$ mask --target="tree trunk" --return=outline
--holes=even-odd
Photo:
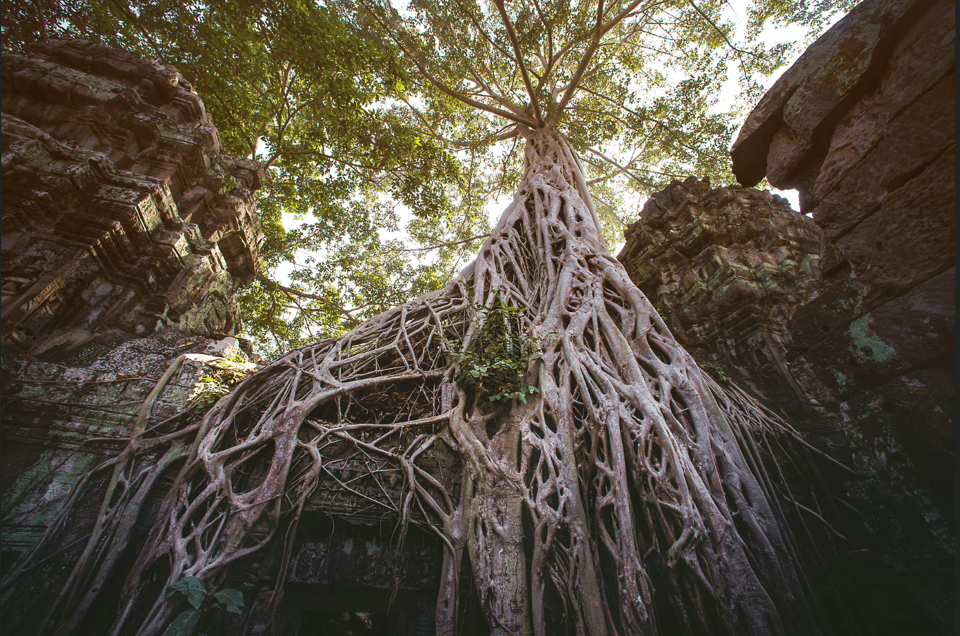
[[[754,436],[793,435],[740,392],[722,388],[702,373],[605,247],[576,155],[559,133],[528,130],[524,181],[475,261],[451,285],[375,317],[343,336],[297,350],[243,382],[205,417],[194,457],[184,468],[159,522],[165,529],[134,564],[122,607],[154,603],[138,597],[137,576],[163,556],[171,562],[170,584],[186,573],[215,580],[231,562],[290,532],[278,532],[310,495],[328,454],[354,452],[392,462],[407,478],[407,495],[399,502],[386,501],[407,524],[414,508],[421,510],[446,546],[436,618],[438,634],[456,633],[460,558],[465,547],[491,633],[546,636],[558,632],[596,636],[658,633],[660,623],[676,626],[670,633],[763,636],[819,633],[796,556]],[[479,343],[485,311],[498,305],[514,308],[520,317],[514,338],[538,343],[543,356],[530,361],[521,384],[539,390],[524,398],[489,404],[459,378],[458,360]],[[442,441],[461,456],[464,491],[448,494],[422,461],[427,448]],[[255,462],[266,468],[262,483],[240,480]]]

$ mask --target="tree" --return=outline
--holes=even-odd
[[[395,42],[379,33],[372,15],[342,0],[324,3],[276,0],[240,4],[209,0],[190,3],[150,0],[51,0],[37,3],[14,0],[3,3],[4,50],[17,50],[38,39],[80,37],[135,51],[177,67],[202,95],[229,152],[261,158],[270,168],[257,200],[267,237],[258,280],[240,295],[246,330],[268,359],[314,338],[337,335],[406,298],[444,286],[473,255],[490,228],[483,203],[518,186],[523,146],[500,124],[477,116],[448,95],[436,93],[399,53]],[[725,156],[733,129],[731,114],[711,112],[710,87],[722,81],[727,64],[735,64],[742,86],[756,98],[757,80],[784,61],[787,46],[766,50],[755,44],[733,49],[733,28],[720,17],[721,2],[657,4],[658,15],[615,48],[600,49],[607,61],[581,80],[575,103],[566,106],[565,133],[580,153],[608,242],[616,242],[635,211],[628,203],[637,191],[646,194],[692,172],[719,182],[731,179]],[[521,40],[535,38],[547,27],[555,40],[564,36],[562,24],[583,19],[573,8],[533,5],[517,16]],[[770,0],[752,6],[749,26],[754,36],[768,18],[815,23],[830,12]],[[487,53],[487,71],[505,72],[510,56],[497,58],[507,41],[494,44],[443,29],[442,19],[432,26],[445,38]],[[398,230],[397,205],[414,211],[407,231],[413,246],[382,238],[383,231]],[[430,71],[443,77],[463,69],[448,61]],[[284,229],[282,219],[302,222],[296,229]]]
[[[642,35],[661,26],[681,46],[700,28],[723,55],[740,56],[704,7],[691,2],[504,3],[413,3],[410,15],[367,0],[358,3],[354,24],[393,43],[416,69],[409,79],[440,94],[416,111],[439,138],[451,134],[443,127],[450,117],[479,144],[494,137],[522,140],[525,152],[516,195],[474,260],[453,282],[364,321],[345,335],[298,348],[242,382],[199,420],[178,428],[138,425],[127,449],[107,466],[112,473],[94,531],[43,627],[72,632],[109,579],[124,578],[114,633],[158,634],[175,613],[150,581],[174,582],[188,576],[218,582],[230,565],[274,542],[283,542],[282,583],[302,509],[319,479],[337,479],[327,465],[331,457],[367,457],[372,483],[388,467],[404,477],[403,497],[378,501],[397,514],[402,532],[413,522],[434,531],[445,547],[436,618],[438,633],[455,633],[461,564],[466,553],[491,634],[816,634],[827,629],[781,507],[783,475],[775,458],[791,447],[803,466],[803,444],[795,432],[734,387],[720,386],[700,370],[606,248],[600,219],[580,157],[591,153],[620,174],[641,168],[616,161],[583,137],[588,126],[610,127],[599,139],[614,145],[633,129],[615,122],[630,115],[604,95],[616,90],[616,74],[638,74],[643,67],[630,51],[643,43]],[[128,571],[121,567],[120,551],[131,536],[146,495],[168,471],[175,475],[146,542]],[[447,488],[431,450],[442,447],[459,459],[460,491]],[[32,561],[24,558],[4,581],[7,604]],[[30,556],[40,560],[56,544],[57,526]]]
[[[337,7],[290,0],[266,0],[254,3],[124,0],[117,2],[58,0],[38,3],[13,0],[3,4],[4,50],[17,51],[39,39],[82,38],[137,52],[177,68],[203,97],[227,152],[260,159],[267,168],[265,186],[255,195],[266,238],[256,283],[242,292],[241,302],[247,330],[268,357],[305,343],[307,338],[338,333],[406,298],[439,287],[438,277],[450,278],[449,263],[433,264],[402,251],[405,246],[380,239],[380,229],[397,229],[396,205],[414,207],[422,224],[456,228],[445,240],[458,241],[489,230],[475,207],[456,205],[464,178],[456,157],[384,108],[384,102],[403,96],[406,74],[392,47],[356,37],[355,29]],[[296,270],[284,285],[276,270],[294,263],[297,252],[323,251],[323,259]],[[302,221],[297,229],[284,229],[283,219]]]

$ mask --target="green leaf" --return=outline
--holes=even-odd
[[[225,608],[227,612],[235,614],[241,614],[243,610],[244,605],[242,593],[238,590],[231,588],[226,588],[219,591],[214,594],[214,599]]]
[[[167,628],[162,636],[190,636],[200,617],[200,611],[196,609],[184,611],[175,618]]]
[[[181,593],[186,595],[189,603],[195,608],[199,608],[203,601],[207,597],[208,592],[203,582],[198,577],[189,576],[183,578],[168,587],[167,596],[169,597],[176,593]]]

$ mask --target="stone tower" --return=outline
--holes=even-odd
[[[236,290],[253,280],[263,237],[251,194],[262,185],[262,169],[256,162],[227,155],[222,149],[216,128],[190,84],[175,69],[129,53],[82,41],[62,41],[33,46],[27,55],[3,54],[0,81],[2,92],[2,337],[4,350],[58,362],[75,362],[133,336],[149,335],[163,325],[178,325],[204,335],[232,335],[239,325]]]

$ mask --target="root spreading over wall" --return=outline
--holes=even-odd
[[[114,471],[93,534],[39,632],[71,634],[108,580],[125,579],[112,634],[159,634],[176,612],[157,585],[144,585],[159,573],[167,584],[192,575],[218,586],[232,563],[278,540],[285,546],[281,570],[287,566],[301,511],[319,479],[336,479],[329,462],[348,455],[364,458],[371,471],[363,478],[375,483],[387,467],[402,474],[406,486],[399,501],[385,496],[377,503],[397,513],[403,527],[416,522],[436,532],[445,547],[436,617],[438,634],[455,634],[461,564],[468,563],[492,634],[659,634],[672,633],[758,635],[819,633],[817,613],[777,496],[783,476],[768,473],[774,446],[801,444],[795,434],[735,388],[719,386],[677,345],[657,313],[604,246],[577,159],[565,139],[547,130],[527,133],[526,178],[476,260],[451,285],[386,312],[343,336],[297,350],[243,381],[199,422],[182,428],[140,421],[129,447],[106,468]],[[512,386],[537,388],[521,398],[491,401],[461,381],[459,366],[499,304],[517,310],[499,327],[506,342],[536,343],[540,351]],[[152,530],[132,565],[119,559],[148,495],[160,486],[168,490]],[[13,602],[32,561],[47,553],[63,528],[54,526],[31,556],[22,559],[4,581],[5,602]],[[462,460],[461,492],[448,492],[430,452],[444,445]]]

